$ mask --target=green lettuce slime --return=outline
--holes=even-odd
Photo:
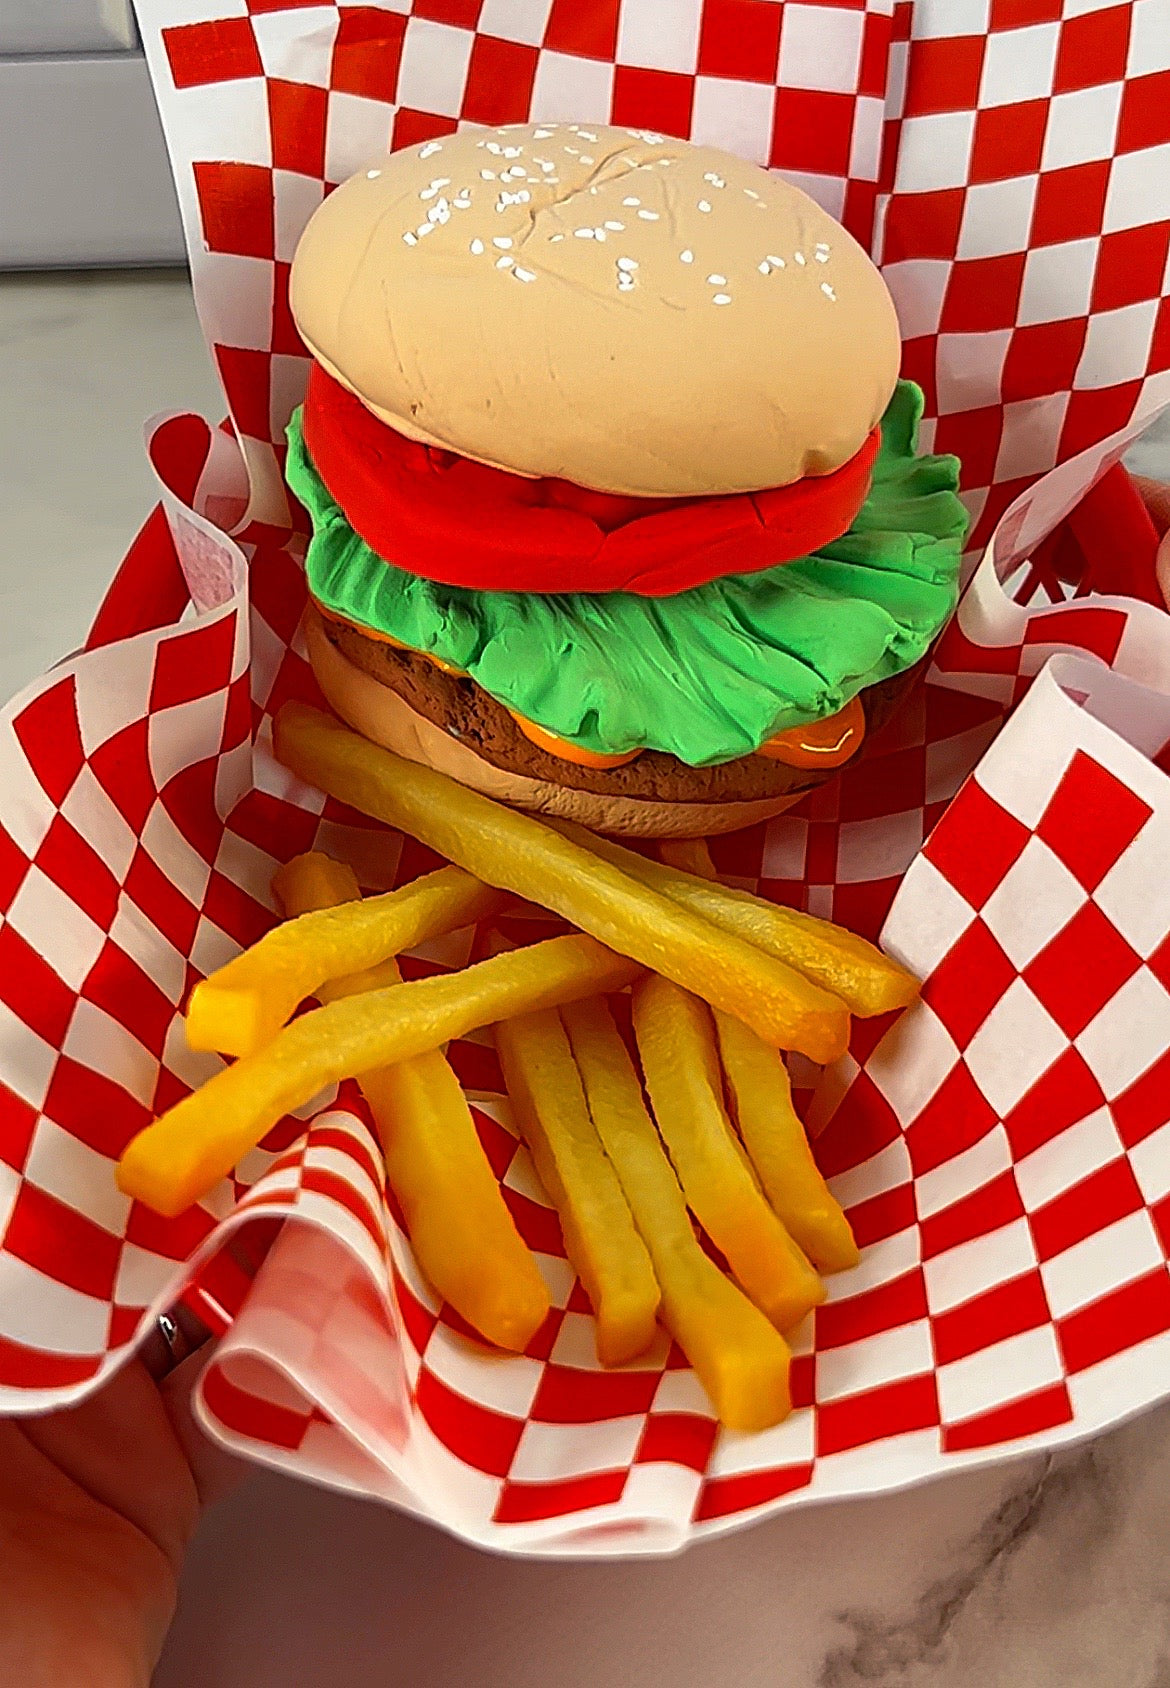
[[[671,753],[689,766],[707,766],[749,754],[777,732],[834,714],[866,687],[909,668],[923,656],[955,607],[966,514],[956,494],[959,466],[953,457],[914,455],[923,397],[915,385],[901,382],[883,418],[881,446],[869,495],[850,532],[810,556],[755,573],[723,578],[663,599],[622,592],[546,595],[449,587],[409,573],[377,555],[352,529],[307,456],[298,411],[289,425],[288,481],[313,520],[306,565],[310,591],[325,608],[462,669],[503,705],[587,750],[608,754],[647,747]]]

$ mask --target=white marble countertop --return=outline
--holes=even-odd
[[[206,1519],[190,1558],[177,1619],[155,1688],[616,1688],[1103,1688],[1170,1688],[1170,1407],[1056,1459],[1028,1459],[881,1499],[802,1510],[668,1561],[582,1565],[516,1562],[477,1553],[403,1516],[261,1474]],[[183,278],[171,275],[0,278],[0,449],[6,505],[0,531],[0,691],[6,696],[82,640],[100,594],[151,502],[152,487],[139,442],[142,421],[159,408],[220,409]],[[1170,477],[1170,429],[1138,450],[1142,470]]]

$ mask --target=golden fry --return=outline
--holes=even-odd
[[[195,987],[187,1007],[186,1033],[189,1046],[231,1055],[249,1055],[269,1041],[307,996],[318,994],[326,980],[366,969],[417,944],[498,912],[507,899],[455,867],[445,867],[386,894],[340,908],[325,908],[279,926]]]
[[[687,839],[668,839],[660,841],[658,846],[659,854],[663,862],[675,869],[709,881],[718,879],[708,841],[704,838]]]
[[[751,1029],[735,1018],[716,1010],[714,1018],[732,1112],[749,1157],[770,1203],[788,1232],[818,1269],[828,1273],[855,1267],[860,1257],[849,1223],[818,1170],[800,1120],[793,1108],[789,1075],[780,1052],[763,1043]]]
[[[830,922],[767,901],[748,892],[679,869],[680,856],[664,844],[660,847],[665,860],[656,862],[607,839],[602,839],[572,822],[558,820],[550,823],[566,837],[572,839],[671,901],[699,915],[723,931],[761,949],[840,999],[853,1014],[868,1017],[908,1006],[918,995],[919,983],[906,969],[866,940]],[[768,1037],[767,1041],[792,1049],[797,1045]],[[702,855],[691,854],[697,866]]]
[[[561,1011],[594,1125],[616,1172],[653,1263],[662,1293],[661,1319],[685,1353],[724,1425],[738,1431],[761,1430],[781,1421],[790,1410],[789,1376],[790,1352],[784,1338],[703,1251],[694,1234],[683,1195],[644,1102],[638,1077],[604,999],[594,998],[563,1007]]]
[[[619,1365],[643,1353],[653,1340],[660,1295],[648,1252],[636,1228],[622,1187],[595,1131],[564,1028],[554,1008],[513,1018],[494,1026],[495,1041],[516,1122],[532,1154],[539,1174],[560,1215],[566,1250],[595,1311],[597,1356],[603,1365]]]
[[[690,1206],[748,1295],[781,1331],[789,1329],[824,1298],[824,1285],[761,1194],[723,1108],[721,1077],[711,1015],[701,1000],[669,981],[649,974],[638,981],[633,994],[634,1026],[654,1115]]]
[[[435,1048],[404,1062],[362,1074],[358,1079],[377,1126],[390,1184],[399,1198],[418,1265],[433,1287],[484,1337],[502,1348],[523,1351],[549,1311],[549,1293],[534,1259],[520,1237],[481,1146],[462,1088],[445,1056]],[[275,876],[272,889],[289,916],[356,900],[361,894],[352,868],[313,852],[294,859]],[[322,1000],[332,1000],[401,982],[396,962],[390,959],[367,971],[332,980],[320,987]]]
[[[418,1056],[470,1031],[514,1013],[555,1006],[574,997],[623,988],[640,969],[584,935],[568,935],[485,960],[462,971],[390,986],[313,1010],[281,1029],[267,1046],[218,1073],[132,1139],[118,1164],[118,1187],[164,1215],[176,1215],[206,1194],[286,1113],[308,1101],[328,1084]]]
[[[679,982],[694,985],[712,1005],[743,1015],[764,1038],[825,1063],[846,1049],[849,1017],[842,1001],[740,936],[713,928],[711,921],[632,878],[630,874],[532,817],[510,810],[430,769],[393,755],[305,705],[289,704],[278,714],[274,736],[275,753],[294,773],[362,811],[412,834],[484,881],[542,903],[613,949]]]

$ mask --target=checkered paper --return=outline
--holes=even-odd
[[[1130,423],[1150,376],[1170,367],[1170,35],[1165,0],[498,0],[386,0],[358,6],[288,0],[138,0],[138,10],[173,159],[201,314],[248,458],[256,515],[284,521],[282,423],[303,389],[307,363],[286,304],[290,261],[302,226],[329,189],[388,146],[433,145],[462,125],[554,120],[627,123],[723,147],[786,175],[843,221],[879,261],[900,311],[906,370],[927,393],[926,446],[960,455],[977,553],[1008,506],[1038,476]]]
[[[63,663],[9,706],[0,735],[4,923],[0,924],[0,1408],[19,1413],[62,1404],[99,1385],[179,1293],[223,1334],[196,1401],[211,1434],[249,1457],[414,1511],[479,1544],[526,1554],[664,1553],[782,1506],[881,1489],[1088,1434],[1164,1394],[1170,1327],[1170,890],[1164,875],[1170,820],[1170,621],[1153,607],[1105,598],[1021,607],[999,583],[1125,444],[1123,435],[1042,480],[1001,526],[919,695],[867,761],[791,816],[714,842],[722,873],[769,896],[810,905],[883,939],[925,978],[922,1004],[892,1027],[859,1023],[850,1057],[821,1081],[810,1107],[820,1157],[864,1249],[797,1338],[792,1419],[759,1437],[720,1432],[695,1378],[669,1343],[613,1374],[597,1369],[587,1304],[565,1260],[558,1224],[510,1127],[490,1042],[469,1038],[450,1050],[512,1213],[550,1281],[555,1309],[524,1357],[488,1353],[419,1278],[353,1084],[283,1122],[204,1203],[165,1222],[115,1192],[112,1162],[129,1135],[217,1065],[185,1049],[178,1007],[191,983],[267,927],[275,865],[314,845],[350,859],[369,888],[398,883],[431,865],[427,853],[293,781],[269,755],[271,712],[289,697],[317,697],[299,632],[305,598],[297,537],[252,525],[237,543],[209,518],[240,511],[246,480],[231,436],[183,416],[155,423],[150,448],[165,494],[113,590],[140,607],[140,627]],[[462,933],[405,962],[414,974],[466,961],[472,938]]]
[[[548,55],[615,88],[631,54],[645,90],[680,74],[664,31],[637,25],[638,8],[443,2],[395,8],[253,4],[224,36],[221,3],[153,20],[174,32],[216,24],[197,40],[144,28],[150,53],[181,86],[160,90],[190,230],[228,228],[237,249],[195,253],[199,299],[244,446],[190,417],[156,422],[149,443],[165,492],[99,618],[97,642],[14,701],[0,729],[0,1342],[0,1409],[37,1411],[90,1390],[132,1350],[151,1315],[182,1293],[224,1336],[200,1389],[199,1409],[213,1434],[252,1457],[408,1508],[486,1546],[531,1553],[659,1552],[805,1500],[876,1490],[1090,1433],[1160,1396],[1169,1318],[1163,1205],[1170,1183],[1166,1071],[1170,894],[1164,887],[1170,628],[1159,611],[1118,600],[1019,603],[1009,592],[1035,546],[1125,447],[1106,406],[1098,444],[1030,486],[1003,518],[922,691],[868,760],[791,816],[715,843],[725,875],[885,939],[926,977],[923,1005],[893,1029],[860,1025],[850,1059],[820,1082],[809,1118],[865,1253],[797,1341],[794,1418],[759,1438],[721,1434],[682,1356],[667,1346],[617,1374],[596,1369],[586,1305],[564,1259],[558,1225],[508,1124],[491,1046],[471,1038],[451,1050],[509,1205],[550,1279],[556,1309],[525,1357],[490,1355],[430,1296],[413,1263],[352,1085],[286,1121],[202,1205],[168,1223],[117,1195],[111,1163],[128,1136],[216,1066],[185,1049],[177,1010],[192,982],[267,927],[274,866],[313,845],[351,859],[369,889],[403,881],[432,864],[427,854],[289,780],[268,755],[270,712],[288,697],[316,697],[298,634],[305,589],[279,501],[275,441],[304,372],[281,301],[300,209],[284,177],[311,173],[255,159],[248,123],[289,101],[323,112],[323,144],[345,153],[319,180],[336,180],[412,111],[434,119],[454,60],[419,48],[477,30],[539,32],[535,88]],[[834,57],[782,47],[792,17],[852,7],[670,8],[742,54],[773,13],[787,90],[828,96]],[[1139,380],[1122,423],[1134,430],[1170,393],[1164,380]],[[406,963],[419,971],[463,963],[470,950],[465,933]],[[188,165],[262,167],[267,197],[239,200],[244,177]],[[940,39],[936,10],[915,7],[910,43]],[[746,60],[708,59],[712,82],[745,80]],[[370,81],[393,64],[419,106]],[[555,36],[606,16],[617,33]],[[308,118],[281,129],[288,146],[315,133]],[[281,228],[279,263],[263,243],[268,226]],[[646,101],[636,120],[669,126]]]

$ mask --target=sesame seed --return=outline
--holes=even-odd
[[[561,242],[565,238],[563,233],[554,233],[548,237],[549,243],[554,243]]]
[[[828,261],[830,254],[828,248],[818,248],[814,255],[816,262],[823,264]]]
[[[625,224],[615,220],[607,220],[604,225],[605,228],[613,232],[624,232],[625,228]]]
[[[455,198],[452,203],[457,209],[466,209],[471,207],[471,198],[462,193],[460,196]]]
[[[639,209],[637,214],[639,219],[647,221],[655,221],[659,220],[659,213],[646,209]]]
[[[619,271],[617,275],[617,284],[619,291],[628,291],[632,290],[635,284],[633,276],[629,272]]]
[[[689,264],[693,262],[694,255],[692,249],[684,249],[680,254],[680,261],[684,263]]]
[[[629,257],[621,257],[617,259],[617,268],[622,271],[627,272],[631,272],[636,271],[639,267],[638,262]]]
[[[379,169],[372,169],[366,172],[367,180],[374,180],[379,179],[382,173]]]
[[[534,138],[539,139],[545,139],[550,138],[556,132],[551,129],[537,129],[534,133]]]
[[[505,255],[496,260],[496,269],[509,269],[513,267],[515,261],[510,255]]]
[[[595,238],[595,232],[593,228],[580,227],[574,230],[574,233],[577,238],[587,239],[591,239]]]
[[[563,147],[563,151],[570,156],[579,157],[580,155],[580,149],[571,147],[567,145]]]
[[[431,233],[436,225],[428,221],[418,226],[415,232],[419,239]]]
[[[493,237],[492,243],[496,248],[504,250],[510,249],[513,244],[511,237]]]
[[[409,246],[413,246],[417,244],[417,237],[414,233],[407,231],[402,236],[403,242]]]
[[[722,188],[726,186],[725,179],[713,172],[709,172],[704,174],[703,180],[718,188]]]
[[[726,276],[717,273],[713,273],[707,276],[708,284],[721,287],[726,285],[727,281]]]
[[[482,255],[485,249],[484,243],[480,238],[475,238],[470,243],[469,251],[474,255]]]
[[[725,305],[731,303],[731,296],[721,292],[713,295],[712,302],[717,305]]]
[[[582,129],[577,129],[576,132],[580,137],[591,143],[596,143],[598,138],[596,133],[585,131]]]
[[[785,260],[781,257],[775,255],[769,254],[767,258],[768,263],[774,267],[782,269],[786,267]]]
[[[625,197],[622,202],[625,207],[636,207],[640,205],[640,200],[636,197]]]
[[[794,255],[795,262],[802,267],[806,265],[806,260],[804,254],[798,251]]]
[[[764,275],[767,275],[771,273],[772,267],[767,261],[761,261],[757,266],[760,273]]]
[[[505,147],[503,150],[503,156],[507,158],[519,158],[522,154],[522,149],[518,147]]]
[[[419,154],[420,159],[426,159],[437,154],[442,151],[442,147],[441,143],[434,141],[429,141],[421,147]]]
[[[513,276],[523,282],[530,282],[536,280],[536,272],[518,266],[513,269]]]
[[[481,180],[496,180],[496,172],[486,169],[480,171]]]
[[[698,201],[698,210],[703,213],[709,213],[712,208],[710,202],[704,199]]]
[[[832,301],[836,301],[836,293],[830,284],[826,282],[821,284],[821,291]]]
[[[594,157],[590,155],[581,154],[580,161],[583,165],[593,165],[595,161]]]
[[[754,200],[758,200],[760,197],[756,191],[749,188],[744,188],[743,192],[748,197]]]

